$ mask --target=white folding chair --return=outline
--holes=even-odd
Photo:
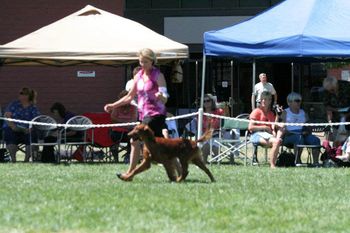
[[[64,131],[64,139],[63,141],[65,146],[66,156],[66,157],[69,161],[72,157],[73,153],[73,149],[74,147],[77,151],[78,149],[79,148],[83,148],[82,153],[83,160],[86,161],[88,157],[87,148],[89,146],[94,144],[94,135],[93,130],[94,130],[92,126],[93,125],[92,121],[88,118],[84,116],[79,115],[71,118],[66,122],[66,125]],[[73,137],[73,138],[68,135],[70,131],[75,131],[77,132],[79,136],[77,137]],[[91,138],[86,137],[88,136],[87,131],[92,129]],[[91,155],[91,160],[93,161],[92,153],[90,153]]]
[[[210,141],[211,145],[210,146],[212,152],[213,144],[217,144],[219,147],[218,154],[215,155],[207,161],[211,163],[214,162],[221,162],[223,159],[228,158],[230,159],[235,158],[243,160],[245,165],[247,164],[247,146],[249,142],[247,129],[248,129],[249,122],[244,120],[249,118],[249,114],[241,114],[236,117],[229,119],[224,119],[222,125],[220,129],[219,138],[214,138]],[[223,132],[227,131],[230,130],[239,130],[239,133],[241,130],[245,131],[245,136],[231,139],[227,139],[223,138]],[[242,147],[246,149],[242,152]]]
[[[38,150],[37,150],[39,146],[56,146],[57,148],[55,155],[56,160],[58,161],[58,159],[60,152],[61,134],[61,130],[57,127],[56,122],[52,117],[45,115],[39,115],[31,120],[29,127],[30,139],[30,154],[32,157],[32,161],[38,160],[38,153],[37,155]],[[58,139],[53,142],[45,142],[45,138],[49,137],[47,136],[52,136]]]

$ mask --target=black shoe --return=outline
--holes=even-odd
[[[252,164],[253,165],[258,165],[259,163],[258,159],[256,158],[258,157],[253,157]]]

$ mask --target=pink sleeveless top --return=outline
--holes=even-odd
[[[144,72],[142,68],[137,74],[137,86],[138,106],[139,118],[141,121],[147,116],[166,115],[166,108],[163,102],[157,98],[154,94],[158,92],[158,87],[157,80],[160,73],[160,70],[154,67],[153,67],[151,72],[151,76],[148,81],[144,82],[142,76]]]

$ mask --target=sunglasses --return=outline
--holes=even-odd
[[[297,99],[293,100],[294,102],[299,103],[301,102],[301,99]]]

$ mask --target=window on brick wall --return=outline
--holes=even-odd
[[[284,0],[271,0],[271,6],[275,5],[283,1]]]
[[[128,9],[135,8],[147,8],[149,7],[151,2],[149,1],[151,0],[127,0],[125,1],[126,7],[126,8],[130,8]]]
[[[152,0],[152,8],[179,8],[180,4],[180,0]]]
[[[185,8],[210,8],[211,6],[211,0],[182,0],[182,7]]]
[[[270,7],[271,5],[270,0],[240,0],[239,5],[241,7]]]
[[[212,5],[213,3],[213,8],[234,8],[239,6],[239,0],[213,0]]]

